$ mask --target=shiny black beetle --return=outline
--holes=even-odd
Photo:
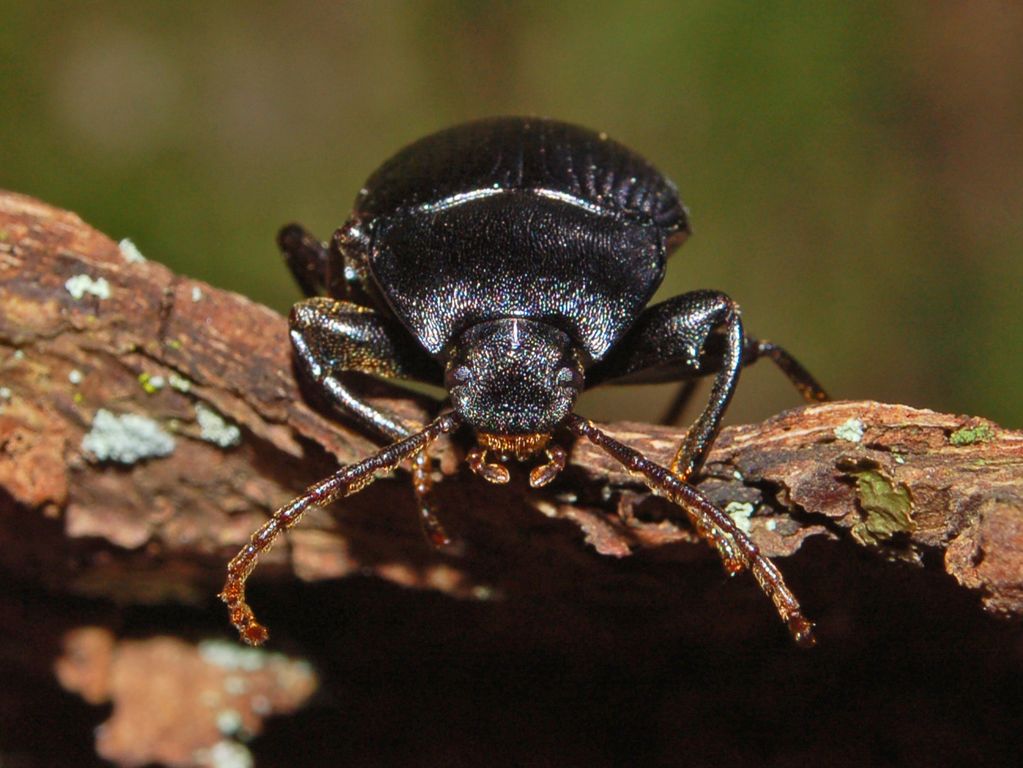
[[[668,254],[689,235],[687,215],[673,184],[641,157],[601,134],[556,121],[528,118],[497,118],[470,123],[436,133],[406,147],[373,174],[357,198],[353,213],[327,246],[295,224],[284,228],[278,238],[283,254],[308,298],[291,313],[291,335],[300,368],[338,408],[390,443],[379,452],[320,481],[274,514],[230,563],[222,596],[243,639],[257,645],[268,637],[245,601],[244,586],[260,555],[309,508],[358,492],[381,473],[410,458],[423,528],[437,547],[449,541],[429,505],[430,468],[426,450],[435,439],[465,424],[475,431],[478,443],[466,457],[471,469],[493,483],[508,481],[507,459],[546,458],[529,473],[532,486],[548,484],[566,464],[566,451],[550,438],[559,427],[592,441],[685,511],[697,531],[717,548],[729,573],[749,568],[800,645],[813,644],[812,628],[778,571],[733,521],[687,482],[704,462],[743,365],[766,356],[776,362],[810,402],[827,398],[815,380],[783,348],[745,336],[737,304],[721,292],[695,291],[644,309],[662,279]],[[686,382],[674,410],[680,410],[695,378],[713,374],[714,380],[708,403],[682,442],[669,469],[656,464],[573,413],[575,399],[582,389],[607,382]],[[344,380],[346,370],[444,385],[452,408],[420,430],[368,405]]]

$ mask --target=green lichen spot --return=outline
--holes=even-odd
[[[153,394],[165,387],[166,381],[163,376],[155,375],[151,375],[148,373],[144,372],[138,375],[138,380],[140,385],[147,394]]]
[[[166,345],[170,348],[176,350],[180,350],[184,347],[181,341],[177,339],[171,339],[166,342]]]
[[[994,439],[995,435],[994,431],[990,425],[986,424],[980,424],[972,427],[963,427],[957,430],[950,435],[949,440],[950,444],[957,446],[966,446],[982,442],[989,442]]]
[[[877,545],[900,533],[910,533],[915,527],[915,522],[912,517],[912,501],[907,487],[900,483],[898,485],[875,469],[851,472],[856,481],[857,493],[860,507],[866,517],[852,527],[851,534],[860,543],[866,545]]]

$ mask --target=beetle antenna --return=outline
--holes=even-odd
[[[682,508],[698,532],[717,547],[728,571],[734,573],[746,567],[750,570],[761,589],[772,601],[780,617],[786,624],[795,642],[802,647],[812,647],[816,642],[812,629],[813,625],[802,613],[797,599],[784,582],[783,576],[773,562],[761,553],[756,544],[740,529],[728,515],[714,505],[698,490],[676,477],[669,470],[609,436],[587,420],[573,414],[568,417],[567,426],[576,435],[585,437],[618,461],[631,472],[642,476],[644,481],[653,491],[664,495]]]
[[[462,423],[454,413],[447,413],[434,420],[420,431],[387,446],[360,462],[344,466],[335,473],[305,489],[302,494],[274,512],[271,518],[252,534],[250,541],[229,563],[225,585],[219,596],[227,604],[231,621],[244,641],[251,645],[260,645],[269,637],[268,630],[256,620],[252,610],[245,600],[245,582],[255,567],[260,555],[269,551],[277,537],[284,531],[297,524],[309,507],[326,505],[338,499],[355,494],[374,481],[379,473],[392,470],[404,460],[424,450],[442,435],[453,431]]]

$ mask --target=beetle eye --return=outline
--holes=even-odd
[[[571,368],[567,367],[563,367],[558,372],[556,379],[557,385],[572,386],[578,388],[581,384],[577,372]]]

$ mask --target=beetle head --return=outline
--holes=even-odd
[[[517,318],[505,318],[476,324],[464,332],[449,351],[445,382],[455,410],[469,425],[482,435],[547,435],[570,413],[583,384],[583,367],[580,353],[567,334],[545,323]]]

